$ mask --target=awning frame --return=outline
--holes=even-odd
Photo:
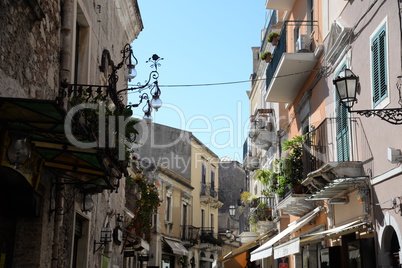
[[[173,254],[180,256],[188,256],[189,254],[188,250],[186,249],[180,241],[171,239],[169,238],[164,237],[163,240],[163,241],[167,243],[172,250]]]
[[[251,253],[250,261],[254,261],[268,257],[272,256],[272,249],[273,245],[280,241],[282,239],[291,234],[295,232],[306,224],[311,220],[316,217],[321,210],[323,210],[323,206],[322,208],[321,206],[316,208],[310,212],[299,219],[291,223],[288,227],[273,238],[252,252]]]

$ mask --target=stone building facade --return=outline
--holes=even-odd
[[[94,145],[90,149],[71,144],[66,135],[66,115],[72,105],[72,95],[76,97],[83,93],[73,86],[71,92],[61,87],[62,82],[69,84],[101,85],[103,95],[112,90],[126,88],[123,72],[125,67],[115,69],[122,58],[122,48],[137,38],[143,26],[137,1],[76,0],[68,1],[5,1],[0,2],[0,114],[1,149],[0,154],[0,267],[123,267],[122,238],[118,231],[125,204],[123,175],[126,173],[124,163],[117,158],[112,149]],[[111,88],[109,75],[115,70],[120,78]],[[78,140],[85,142],[87,136],[73,128],[72,132]],[[88,131],[88,123],[81,124],[74,121],[75,127]],[[86,211],[92,199],[94,205],[92,211]],[[109,241],[105,234],[111,236]]]

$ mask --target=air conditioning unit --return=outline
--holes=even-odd
[[[300,52],[308,52],[310,51],[309,47],[309,43],[308,36],[304,34],[299,34],[298,38],[296,42],[296,47],[295,49],[297,53]]]

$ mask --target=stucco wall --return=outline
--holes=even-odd
[[[138,144],[134,145],[136,153],[140,159],[146,162],[160,163],[180,174],[182,176],[191,181],[191,155],[190,132],[154,123],[149,125],[142,123],[137,126],[139,134]]]

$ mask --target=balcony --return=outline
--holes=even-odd
[[[318,62],[318,57],[321,50],[320,46],[314,52],[314,40],[310,38],[312,31],[317,27],[317,23],[313,21],[286,21],[281,29],[279,42],[272,55],[272,59],[267,68],[266,73],[266,93],[265,97],[267,102],[292,103],[303,85]],[[272,2],[283,2],[278,0]]]
[[[219,208],[223,205],[222,203],[218,201],[218,192],[214,185],[211,185],[211,183],[202,183],[201,181],[201,192],[200,194],[201,198],[201,202],[205,204],[210,204],[212,208]]]
[[[349,118],[345,119],[337,118],[327,118],[314,130],[309,133],[303,147],[304,180],[302,184],[308,187],[313,194],[309,198],[309,200],[327,200],[338,196],[349,189],[365,182],[366,178],[364,170],[372,169],[372,162],[373,156],[363,128],[359,118]],[[343,129],[339,129],[342,125]]]
[[[252,144],[257,148],[268,150],[276,140],[276,133],[274,130],[273,109],[258,109],[257,112],[252,121],[251,128],[249,135]]]
[[[210,227],[203,227],[199,229],[201,230],[200,237],[200,241],[201,243],[200,248],[209,248],[210,246],[208,244],[216,246],[221,246],[225,243],[224,242],[219,236],[214,234],[214,228]]]
[[[245,168],[251,171],[257,170],[259,168],[260,164],[260,159],[258,157],[249,155],[245,158],[244,163]]]
[[[185,246],[192,246],[198,243],[198,241],[200,237],[200,229],[199,227],[195,227],[191,225],[185,225],[181,226],[181,240]]]
[[[275,205],[275,197],[259,197],[259,198],[252,201],[255,205],[253,209],[251,209],[249,216],[249,220],[250,224],[256,228],[259,233],[265,233],[271,229],[275,228],[276,224],[273,221],[275,217],[274,213]]]
[[[293,189],[288,189],[287,193],[281,198],[279,203],[276,209],[281,209],[283,212],[293,216],[297,216],[300,217],[310,211],[314,208],[314,203],[306,200],[311,195],[306,187],[298,186],[291,188]]]
[[[277,10],[285,10],[289,11],[292,10],[295,3],[295,0],[266,0],[265,7],[266,5],[266,9]]]

